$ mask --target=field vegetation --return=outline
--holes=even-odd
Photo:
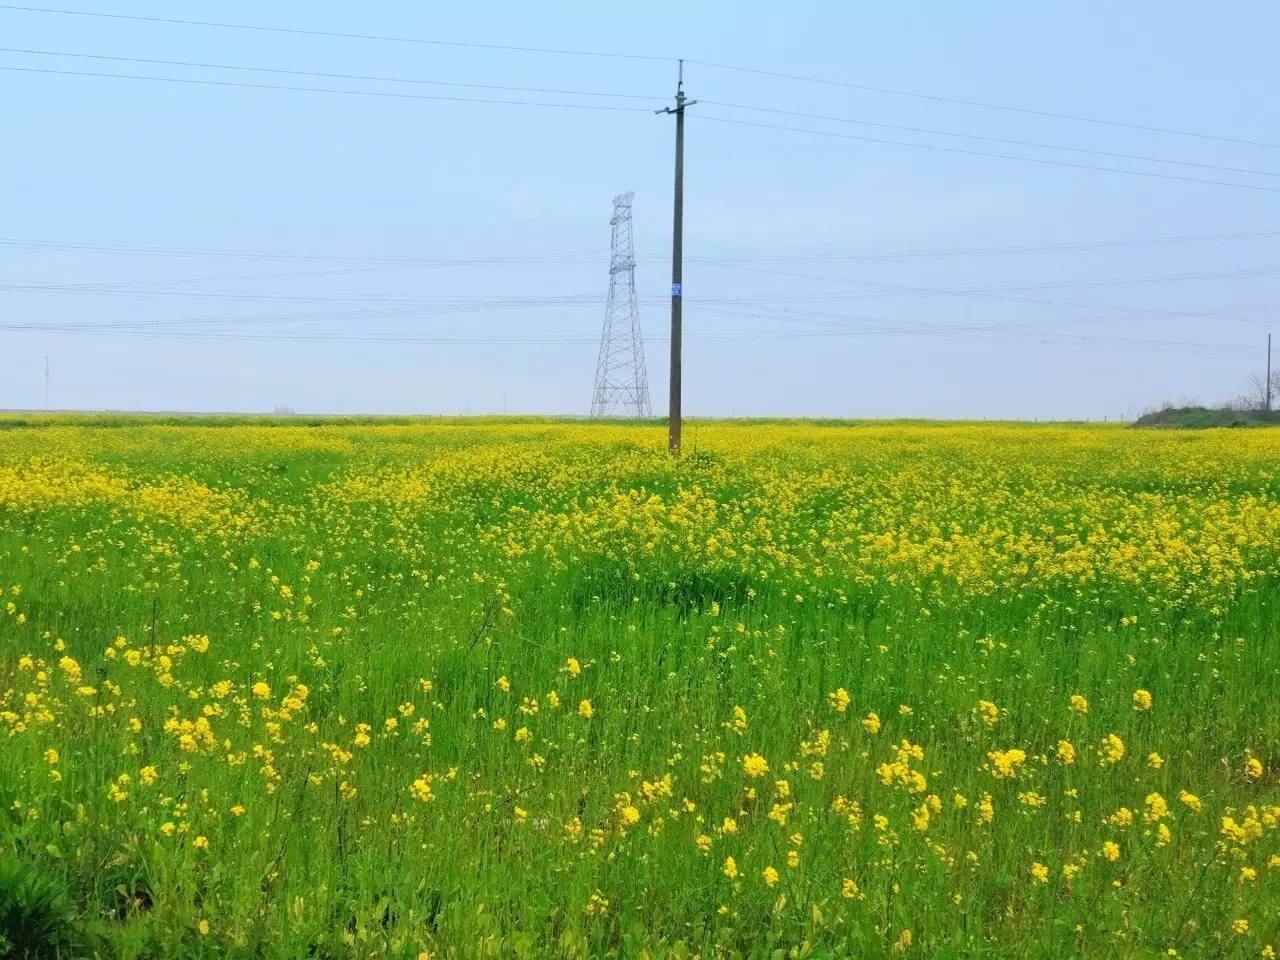
[[[0,956],[203,957],[1274,957],[1280,937],[1280,432],[1136,431],[1113,425],[693,423],[680,461],[666,456],[663,426],[536,421],[262,422],[9,417],[0,445]]]

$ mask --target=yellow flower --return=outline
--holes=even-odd
[[[931,815],[929,807],[924,803],[912,813],[913,826],[915,830],[923,832],[927,830],[930,822]]]
[[[1164,764],[1164,760],[1160,754],[1153,751],[1148,754],[1147,760],[1148,766],[1154,769],[1161,769]]]
[[[988,753],[988,758],[993,765],[992,773],[997,779],[1016,778],[1020,768],[1026,760],[1026,753],[1020,749],[1015,748],[1005,751],[992,751]]]
[[[506,693],[510,692],[511,686],[510,682],[507,677],[504,675],[497,678],[496,685],[502,693]]]
[[[1030,870],[1033,877],[1043,884],[1047,884],[1049,880],[1049,871],[1046,865],[1037,861],[1031,865]]]
[[[738,868],[736,862],[732,856],[726,856],[722,869],[725,876],[732,880],[738,876]]]
[[[1199,797],[1185,790],[1179,791],[1179,800],[1187,807],[1196,812],[1202,812],[1202,803]]]
[[[1255,757],[1249,757],[1246,761],[1244,767],[1244,777],[1251,782],[1259,780],[1263,776],[1264,770],[1263,764]]]
[[[1132,701],[1133,709],[1139,711],[1146,711],[1150,709],[1152,705],[1152,696],[1149,691],[1142,689],[1137,689],[1132,696]]]
[[[844,713],[847,709],[851,702],[851,698],[847,691],[843,688],[839,688],[834,691],[827,694],[827,700],[830,707],[840,713]]]
[[[1115,733],[1110,733],[1101,743],[1099,749],[1101,761],[1104,765],[1117,763],[1125,755],[1125,744]]]
[[[1235,933],[1239,935],[1244,935],[1248,933],[1250,929],[1250,924],[1248,920],[1244,918],[1241,918],[1234,921],[1232,926]]]
[[[586,719],[591,719],[594,715],[594,711],[590,699],[582,699],[579,704],[578,711],[579,716]]]
[[[428,802],[433,799],[432,778],[429,774],[422,774],[410,785],[409,790],[413,798],[421,802]]]
[[[588,916],[596,916],[606,911],[609,906],[609,900],[603,897],[604,896],[597,890],[592,893],[586,906],[585,911]]]
[[[1113,826],[1124,828],[1132,824],[1133,820],[1133,813],[1129,808],[1122,806],[1114,813],[1105,819],[1107,823]]]
[[[1144,802],[1147,808],[1143,818],[1150,822],[1159,822],[1170,815],[1167,801],[1159,792],[1152,792],[1146,796]]]
[[[1060,740],[1058,743],[1056,753],[1059,762],[1065,765],[1069,765],[1074,764],[1076,757],[1076,750],[1073,744],[1067,740]]]
[[[855,899],[859,893],[859,888],[857,883],[853,879],[846,877],[843,881],[841,888],[841,895],[846,899]]]
[[[209,934],[210,928],[208,921],[206,919],[202,919],[198,922],[197,927],[198,931],[201,936],[206,936]]]
[[[868,734],[875,736],[881,730],[881,720],[876,712],[871,712],[860,722]]]
[[[1072,694],[1069,700],[1069,709],[1073,712],[1081,714],[1087,714],[1089,710],[1089,705],[1087,700],[1082,696],[1078,694]]]
[[[255,698],[265,700],[271,698],[271,690],[268,684],[262,681],[258,681],[252,685],[251,692]]]
[[[743,757],[742,761],[742,765],[744,772],[748,777],[757,778],[767,775],[769,771],[769,766],[767,760],[761,755],[757,753],[752,753]]]
[[[768,866],[763,869],[761,876],[764,882],[767,887],[771,887],[777,883],[779,879],[779,872],[772,866]]]
[[[209,845],[207,837],[200,835],[195,837],[192,843],[193,848],[199,850],[207,849]]]
[[[1118,860],[1120,855],[1120,848],[1115,842],[1108,840],[1103,843],[1102,848],[1102,854],[1109,861],[1114,862]]]
[[[565,662],[565,669],[571,678],[577,678],[581,673],[581,666],[579,661],[574,657],[568,657]]]
[[[986,794],[976,805],[980,820],[985,823],[990,823],[994,821],[995,814],[993,800],[990,794]]]

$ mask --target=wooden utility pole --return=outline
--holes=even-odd
[[[688,100],[683,90],[683,60],[680,60],[675,106],[655,111],[660,114],[674,114],[676,123],[675,142],[674,197],[672,260],[670,363],[670,385],[668,419],[669,423],[669,450],[674,455],[679,455],[681,446],[682,415],[681,406],[682,372],[682,257],[683,199],[684,109],[697,101]]]
[[[1272,408],[1272,370],[1271,363],[1272,353],[1271,334],[1268,332],[1267,343],[1266,378],[1265,383],[1265,409],[1269,412]]]

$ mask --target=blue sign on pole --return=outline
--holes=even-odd
[[[671,293],[673,297],[677,297],[682,296],[682,284],[678,283],[673,283]]]

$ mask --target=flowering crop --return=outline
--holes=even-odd
[[[1280,656],[1280,437],[1273,431],[1146,432],[1099,426],[691,424],[684,458],[667,457],[661,427],[526,420],[283,425],[48,418],[13,423],[0,449],[0,862],[60,887],[106,955],[299,955],[372,957],[1269,956],[1280,937]]]

